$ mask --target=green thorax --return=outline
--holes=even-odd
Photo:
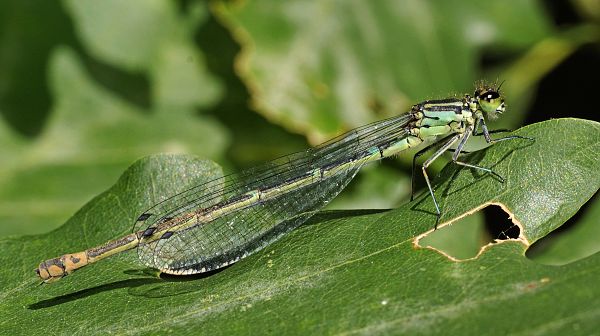
[[[451,98],[439,100],[430,100],[414,105],[411,110],[415,121],[411,126],[411,133],[423,139],[434,136],[440,136],[455,133],[463,133],[468,126],[474,125],[479,111],[477,107],[478,103],[473,104],[473,98],[467,95],[461,99],[457,98]]]

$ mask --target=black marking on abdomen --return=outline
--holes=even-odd
[[[253,197],[253,195],[249,194],[240,194],[242,195],[237,195],[232,197],[213,206],[210,208],[220,208],[225,207],[231,204],[239,202],[242,202],[249,199]]]
[[[147,229],[142,233],[142,237],[148,237],[150,236],[155,232],[156,228],[152,227]]]
[[[312,170],[300,176],[299,176],[287,179],[286,181],[281,184],[283,185],[292,184],[296,182],[307,178],[312,176],[313,175],[313,171]]]
[[[354,157],[352,157],[344,160],[336,161],[329,164],[325,165],[321,167],[321,174],[322,176],[324,172],[332,170],[333,168],[341,166],[345,164],[353,162],[355,160]]]
[[[312,170],[308,172],[299,176],[293,177],[288,179],[281,183],[269,186],[259,189],[260,193],[265,193],[271,190],[285,187],[285,186],[308,178],[312,176],[314,172],[314,170]]]
[[[146,220],[154,214],[149,213],[145,213],[141,215],[140,215],[137,220],[138,222],[140,221],[144,221]]]

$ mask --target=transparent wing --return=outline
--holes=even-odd
[[[276,198],[261,202],[217,218],[213,221],[175,232],[169,238],[140,244],[137,251],[141,261],[146,265],[175,273],[193,273],[205,271],[223,266],[260,248],[301,224],[338,194],[361,168],[361,164],[355,164],[315,183],[307,183]],[[251,191],[265,189],[307,174],[315,169],[342,162],[348,162],[356,159],[374,147],[393,142],[407,135],[405,130],[412,117],[408,114],[370,124],[354,130],[321,145],[303,152],[292,154],[240,173],[228,175],[200,185],[168,199],[154,206],[139,217],[134,230],[151,229],[167,220],[186,220],[186,214],[213,206],[222,201],[233,199]]]
[[[355,166],[326,179],[327,180],[294,190],[284,195],[220,217],[205,225],[201,225],[175,232],[170,238],[158,240],[138,248],[140,258],[146,265],[175,274],[197,273],[219,268],[234,262],[262,248],[297,227],[309,218],[338,194],[354,176],[361,167]]]

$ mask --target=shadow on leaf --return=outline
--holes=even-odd
[[[51,299],[43,300],[28,306],[28,309],[33,310],[43,309],[85,298],[101,293],[118,289],[127,288],[133,288],[159,282],[161,282],[161,279],[143,278],[133,279],[123,280],[90,288],[82,290],[72,293],[55,297]]]

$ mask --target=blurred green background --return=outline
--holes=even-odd
[[[411,105],[425,99],[470,93],[476,80],[505,81],[503,88],[509,111],[491,128],[510,128],[558,117],[598,118],[594,100],[597,84],[586,84],[588,80],[600,78],[600,2],[593,0],[551,1],[423,1],[419,0],[359,1],[238,1],[94,0],[36,1],[4,0],[0,5],[0,236],[42,233],[57,228],[92,197],[109,188],[129,165],[142,156],[162,152],[189,153],[218,162],[229,172],[300,150],[365,123],[407,111]],[[407,201],[410,191],[410,154],[367,167],[330,208],[390,208]],[[600,210],[597,196],[558,235]],[[445,165],[441,161],[431,169],[433,174]],[[482,215],[471,224],[479,225],[486,220]],[[557,244],[542,242],[541,247]]]

